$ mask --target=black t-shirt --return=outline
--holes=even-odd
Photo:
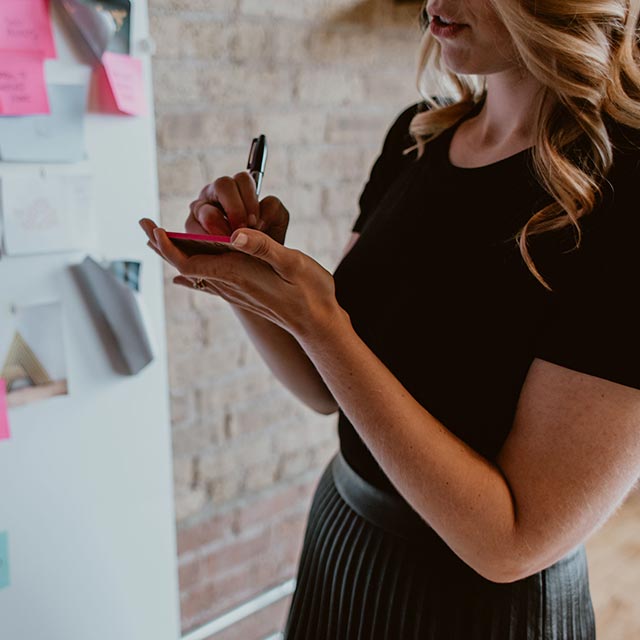
[[[640,389],[640,315],[637,302],[640,282],[640,157],[638,132],[612,123],[614,162],[599,205],[580,221],[584,236],[579,250],[569,251],[575,243],[572,227],[531,239],[530,252],[539,271],[554,290],[549,293],[529,272],[512,237],[541,206],[553,202],[533,175],[530,149],[480,168],[460,168],[449,163],[449,144],[457,124],[430,142],[420,160],[415,150],[403,156],[402,151],[414,143],[407,130],[415,111],[427,108],[423,102],[405,109],[391,126],[359,201],[361,212],[353,228],[361,237],[334,272],[338,302],[349,314],[355,331],[414,397],[449,430],[490,460],[498,454],[511,428],[520,391],[532,361],[536,357],[581,372]],[[342,411],[338,424],[341,451],[349,464],[369,482],[392,493],[397,492]],[[479,112],[478,104],[466,117]]]

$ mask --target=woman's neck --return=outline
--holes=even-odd
[[[530,75],[523,76],[519,71],[514,69],[493,74],[486,76],[486,97],[483,105],[473,124],[475,142],[478,146],[488,148],[500,147],[516,140],[533,147],[535,141],[535,120],[542,89],[542,85]]]

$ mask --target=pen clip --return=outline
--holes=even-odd
[[[253,139],[251,146],[247,166],[248,171],[258,171],[264,174],[264,168],[266,157],[267,148],[266,143],[266,138],[264,134],[261,134],[260,136]]]
[[[259,195],[266,161],[267,148],[265,135],[262,134],[258,137],[254,138],[251,146],[247,165],[247,169],[254,180],[256,184],[256,194]]]

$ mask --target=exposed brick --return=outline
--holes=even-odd
[[[294,74],[288,68],[284,67],[273,69],[256,69],[254,65],[241,66],[221,64],[200,68],[200,87],[203,100],[222,102],[227,106],[235,105],[241,108],[251,104],[268,105],[286,105],[290,104],[294,88]]]
[[[265,109],[257,113],[249,115],[250,126],[255,130],[259,130],[266,135],[268,140],[273,141],[273,145],[282,146],[293,144],[318,144],[323,142],[325,135],[325,123],[327,119],[326,110],[321,108],[301,108],[291,107],[287,109]]]
[[[297,402],[288,395],[280,394],[268,394],[260,398],[256,398],[254,403],[245,403],[236,407],[236,412],[232,425],[232,434],[235,436],[262,431],[266,425],[272,424],[284,417],[289,418],[299,414],[301,410]]]
[[[161,197],[168,195],[174,196],[178,194],[184,194],[186,203],[194,199],[206,182],[199,157],[192,155],[187,156],[161,159],[158,163],[158,176],[160,192]]]
[[[156,221],[157,224],[169,230],[178,231],[184,231],[184,225],[189,213],[189,203],[194,199],[196,194],[192,195],[194,197],[183,195],[178,196],[174,195],[169,196],[165,195],[160,198],[160,222]]]
[[[245,170],[250,139],[262,132],[268,137],[269,153],[261,197],[276,194],[290,211],[291,221],[287,244],[307,252],[330,271],[335,267],[358,211],[357,200],[392,119],[416,97],[417,5],[395,6],[392,1],[313,0],[150,0],[150,29],[157,46],[153,66],[161,224],[167,228],[183,231],[189,204],[207,182]],[[192,629],[295,574],[309,505],[321,472],[338,447],[336,416],[320,416],[300,403],[271,374],[225,301],[172,283],[177,270],[165,264],[164,275],[179,566],[182,632]],[[289,600],[285,600],[219,634],[220,640],[260,640],[283,627]]]
[[[209,14],[230,18],[237,9],[238,0],[215,0],[215,3],[210,0],[151,0],[149,4],[150,12],[153,15],[158,9],[167,11],[159,15],[167,15],[166,12],[183,11],[205,11]]]
[[[415,37],[409,38],[405,36],[400,38],[388,33],[383,29],[354,29],[346,34],[343,29],[328,28],[314,30],[310,35],[308,42],[309,55],[314,59],[328,65],[341,65],[353,68],[375,68],[378,64],[387,67],[395,66],[399,68],[410,65],[414,62],[419,44],[419,31],[416,30]]]
[[[400,112],[403,109],[421,99],[414,82],[408,82],[406,76],[387,70],[376,69],[362,72],[362,81],[364,86],[365,100],[376,105],[388,105]]]
[[[303,105],[328,105],[335,106],[362,103],[365,91],[365,86],[361,72],[340,67],[324,68],[311,68],[300,73],[296,86],[296,93],[297,101]]]
[[[164,150],[182,150],[209,149],[221,145],[230,145],[241,144],[248,150],[248,136],[247,119],[242,110],[208,111],[200,109],[196,110],[182,111],[160,111],[157,118],[158,146]],[[243,155],[248,155],[246,150]]]
[[[300,503],[307,500],[316,484],[315,480],[288,486],[277,485],[270,487],[256,499],[251,502],[243,509],[239,510],[237,524],[239,530],[244,531],[258,525],[262,525],[265,521],[280,517],[281,513],[288,512],[292,509],[300,510]],[[276,539],[280,536],[276,535]]]
[[[201,510],[207,500],[207,495],[205,490],[201,488],[193,489],[186,489],[182,490],[174,487],[175,507],[175,517],[178,522],[191,516]]]
[[[268,3],[263,0],[240,0],[239,7],[242,14],[249,16],[256,16],[272,18],[297,19],[301,19],[305,17],[306,9],[303,2],[299,0],[295,2],[290,2],[290,0],[270,0]]]
[[[327,116],[326,137],[326,142],[340,144],[370,145],[374,148],[381,150],[384,137],[392,122],[399,113],[395,113],[394,107],[372,111],[366,111],[362,109],[345,108],[333,111]]]
[[[272,485],[274,481],[278,480],[278,474],[280,466],[280,460],[276,459],[271,459],[255,465],[246,470],[244,481],[244,489],[250,492],[259,490]]]
[[[195,417],[194,396],[189,390],[172,389],[170,398],[171,418],[172,425],[177,426],[186,426],[192,422]]]
[[[219,446],[224,441],[226,436],[225,429],[225,417],[223,413],[206,416],[197,416],[193,423],[189,424],[184,427],[174,427],[172,430],[172,442],[173,452],[176,456],[180,455],[184,456],[189,454],[202,453],[215,446]]]
[[[352,180],[362,175],[362,152],[358,149],[351,146],[330,146],[294,148],[290,155],[291,171],[292,179],[301,184],[333,184],[337,182]]]
[[[179,557],[189,553],[191,556],[201,548],[214,543],[219,543],[224,539],[230,537],[233,533],[237,526],[237,520],[238,516],[236,510],[228,510],[222,513],[218,513],[198,523],[191,526],[179,527],[177,531],[177,544]]]
[[[224,20],[203,19],[201,15],[197,17],[192,17],[188,15],[156,15],[150,16],[150,25],[156,43],[155,62],[156,67],[161,66],[165,58],[212,59],[222,60],[231,53],[231,40],[233,35]]]

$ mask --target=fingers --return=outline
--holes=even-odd
[[[237,228],[246,227],[248,214],[236,180],[228,176],[224,176],[216,180],[212,183],[206,186],[201,193],[201,199],[209,203],[219,203],[222,208],[232,230]],[[204,207],[196,207],[194,214],[199,223],[204,226],[201,217],[201,213]],[[247,190],[245,185],[242,190]],[[249,175],[246,176],[251,179]]]
[[[230,235],[232,230],[221,209],[209,203],[200,201],[199,205],[194,207],[185,224],[186,231],[192,233],[215,235]]]
[[[162,257],[184,275],[188,271],[189,257],[177,248],[168,238],[164,229],[156,227],[153,231],[154,242],[155,246]]]
[[[303,254],[297,251],[286,248],[264,233],[251,229],[238,229],[231,235],[231,245],[237,250],[259,259],[269,264],[284,280],[289,280],[300,266]]]
[[[266,196],[260,203],[260,220],[257,228],[267,234],[281,244],[284,244],[287,229],[289,222],[289,213],[280,200],[274,196]]]
[[[260,206],[258,202],[258,198],[256,192],[256,184],[247,170],[234,175],[234,179],[243,202],[246,213],[247,226],[254,228],[258,224],[260,216]]]
[[[164,259],[164,257],[156,247],[150,240],[148,243],[147,241],[147,246],[153,250],[158,256]]]
[[[153,231],[156,227],[155,223],[151,220],[147,218],[143,218],[139,220],[139,224],[147,236],[150,242],[155,243],[155,239]]]

